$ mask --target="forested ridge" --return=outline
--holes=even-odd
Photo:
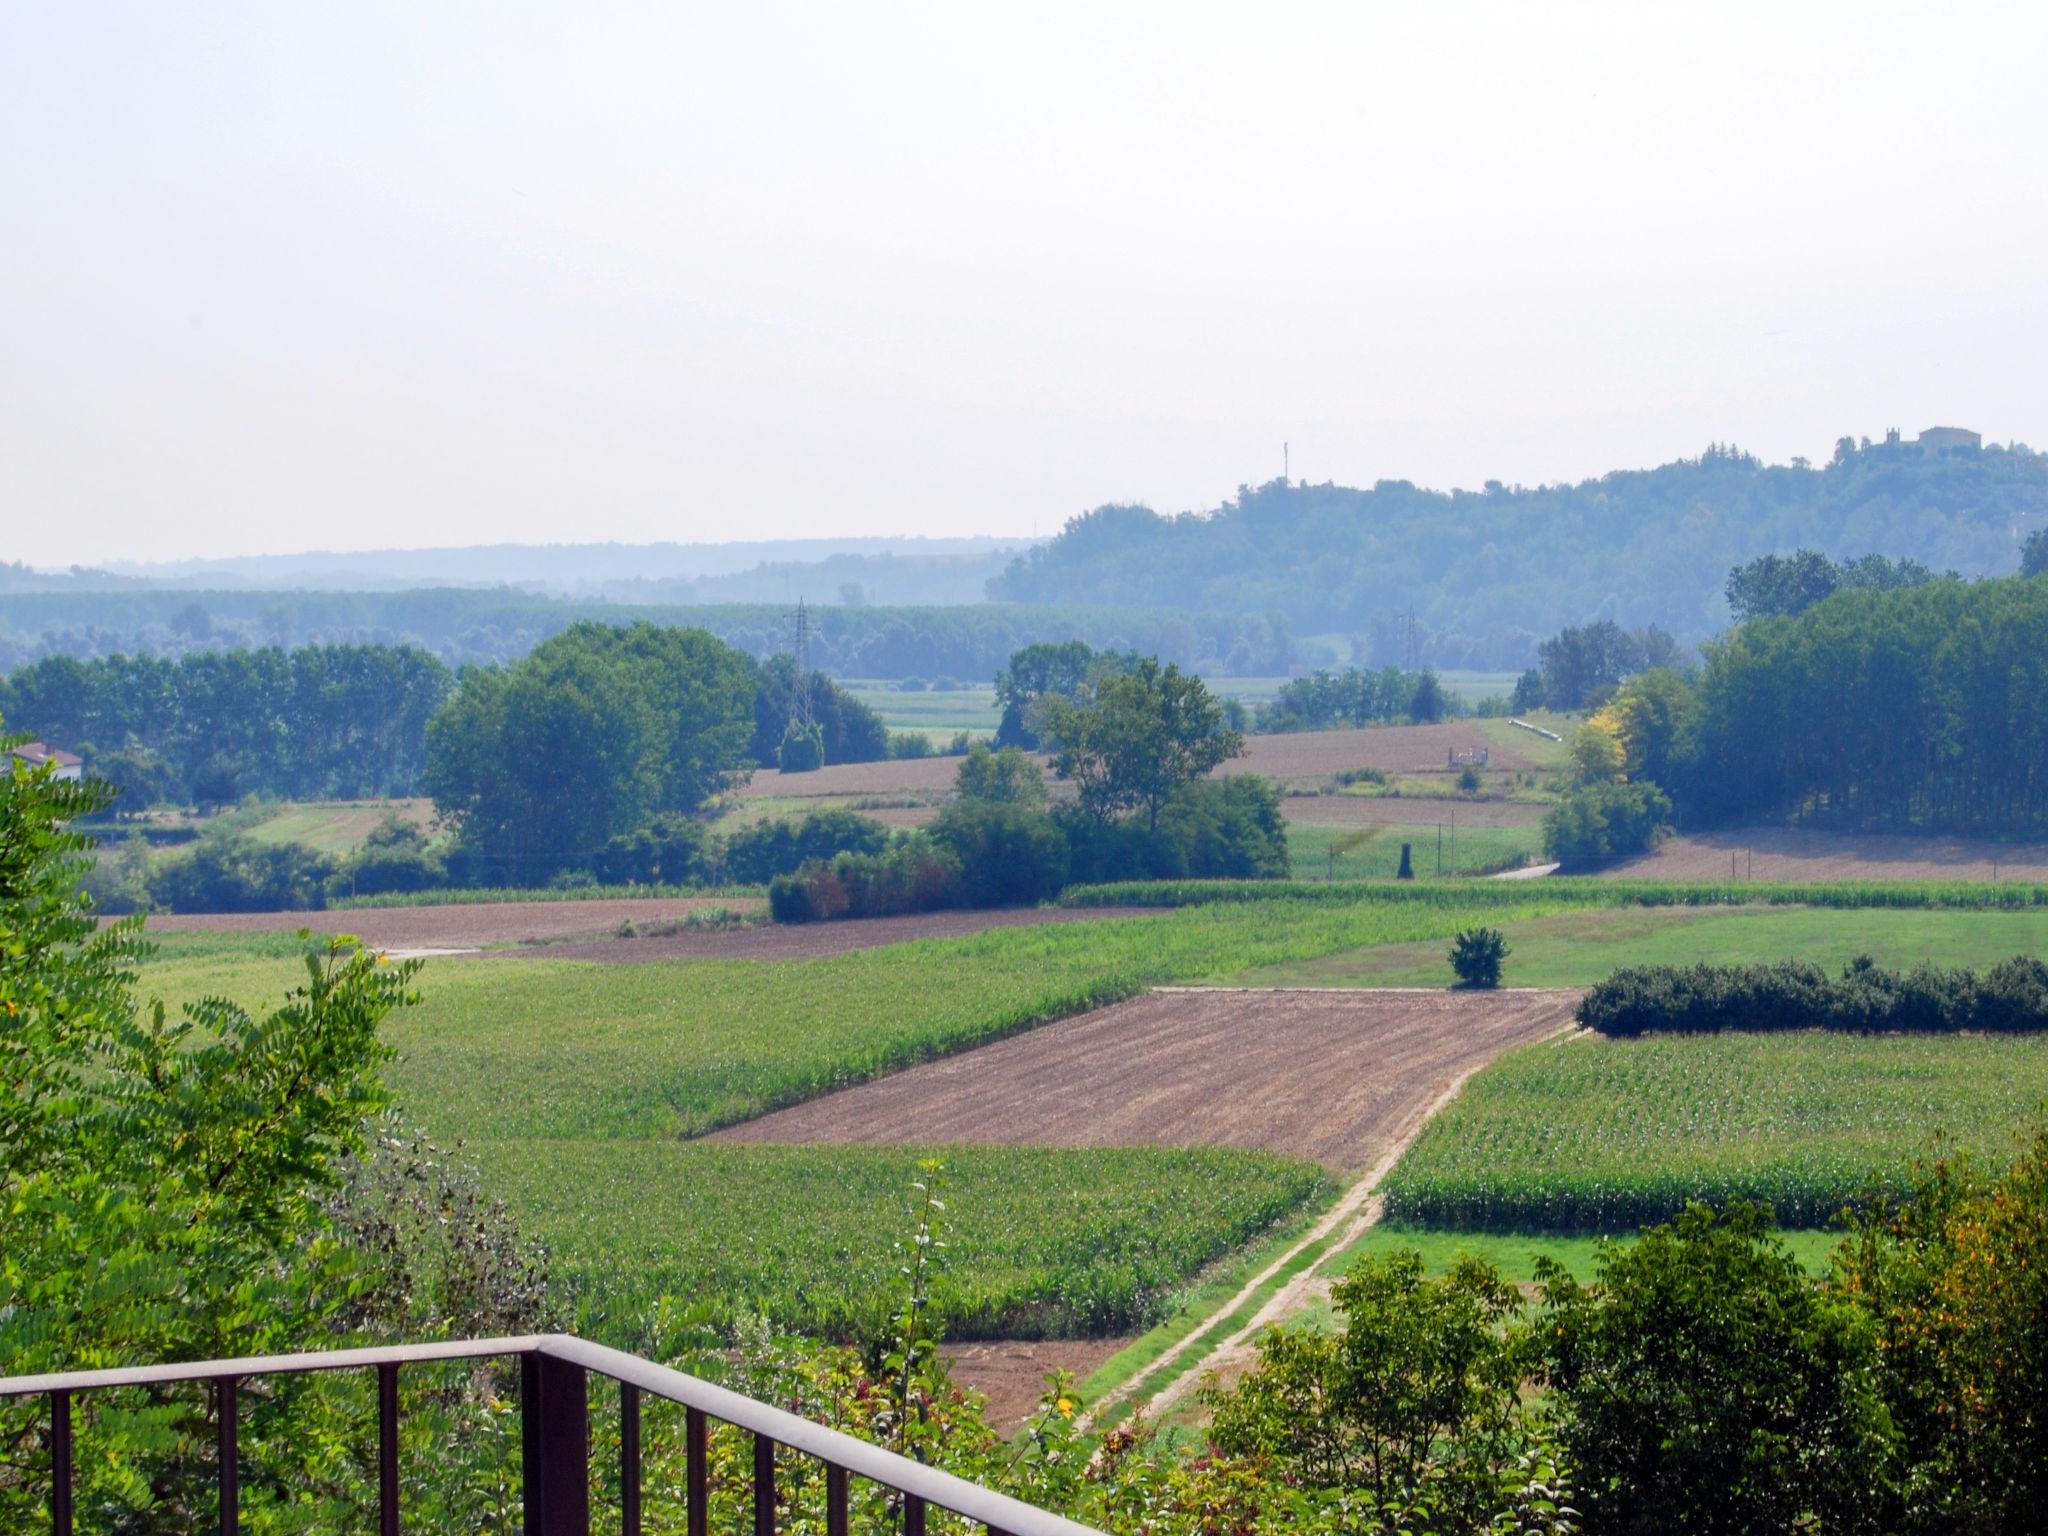
[[[1927,454],[1910,442],[1857,445],[1844,438],[1828,466],[1770,465],[1728,446],[1645,471],[1619,471],[1578,484],[1441,492],[1390,479],[1365,489],[1271,481],[1207,512],[1162,516],[1143,506],[1105,505],[1071,521],[1057,539],[1021,554],[991,586],[992,596],[1014,601],[1174,603],[1227,612],[1281,612],[1299,633],[1342,632],[1364,636],[1373,663],[1403,661],[1402,619],[1413,607],[1426,659],[1439,666],[1521,667],[1533,659],[1537,640],[1568,625],[1609,618],[1630,629],[1652,623],[1693,644],[1729,622],[1719,574],[1760,555],[1807,545],[1839,558],[1877,551],[1968,576],[2009,574],[2027,533],[2048,523],[2048,458],[2018,445]]]
[[[701,628],[759,660],[790,649],[794,603],[678,605],[559,600],[515,589],[425,588],[391,592],[207,591],[126,588],[0,593],[0,671],[52,656],[96,658],[121,654],[171,657],[221,650],[330,644],[416,645],[452,666],[513,661],[572,625],[585,621]],[[1101,649],[1155,654],[1201,670],[1263,675],[1287,671],[1293,652],[1285,623],[1261,614],[1188,613],[1172,603],[1157,607],[1054,604],[903,607],[817,605],[816,598],[813,593],[813,663],[839,677],[992,677],[1014,651],[1033,642],[1080,638]]]

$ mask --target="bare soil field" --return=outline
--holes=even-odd
[[[1071,1372],[1077,1383],[1132,1341],[1128,1337],[1075,1340],[1033,1341],[1012,1340],[940,1345],[940,1352],[950,1364],[956,1380],[984,1394],[988,1398],[987,1415],[998,1432],[1008,1436],[1020,1428],[1037,1409],[1049,1373],[1059,1368]]]
[[[1066,1146],[1221,1144],[1311,1158],[1346,1173],[1366,1169],[1411,1130],[1451,1083],[1507,1046],[1544,1037],[1568,1023],[1580,995],[1576,990],[1492,992],[1162,990],[770,1114],[717,1133],[717,1139],[765,1142],[982,1143]]]
[[[961,760],[954,757],[930,757],[830,765],[809,772],[789,774],[770,769],[757,770],[737,794],[743,800],[771,797],[811,798],[880,795],[921,791],[940,796],[951,793]]]
[[[737,910],[763,905],[758,898],[688,897],[485,903],[481,904],[239,914],[152,915],[147,921],[148,931],[290,932],[305,928],[322,933],[351,933],[373,947],[387,949],[461,949],[609,933],[629,919],[638,924],[680,920],[693,910],[722,907]]]
[[[1282,798],[1281,811],[1287,821],[1304,825],[1355,827],[1378,825],[1426,826],[1455,819],[1457,825],[1477,827],[1529,826],[1540,824],[1549,807],[1543,804],[1467,799],[1341,795],[1296,795]]]
[[[1439,724],[1246,736],[1247,755],[1231,762],[1222,772],[1255,772],[1283,781],[1322,778],[1349,768],[1376,768],[1391,773],[1446,772],[1448,752],[1482,747],[1489,750],[1491,768],[1520,770],[1538,767],[1537,761],[1518,748],[1492,739],[1471,721]]]
[[[549,958],[626,962],[692,958],[785,960],[820,958],[921,939],[962,937],[996,928],[1117,918],[1157,917],[1163,909],[1106,907],[1102,908],[1026,908],[948,912],[804,924],[708,929],[630,938],[609,937],[582,942],[548,943],[543,952]],[[500,951],[531,956],[534,950]]]
[[[1691,881],[1746,879],[1792,882],[1850,880],[1927,879],[2048,881],[2048,843],[2013,844],[1977,839],[1900,835],[1861,835],[1788,828],[1737,829],[1671,839],[1650,854],[1618,863],[1600,873],[1616,878]]]

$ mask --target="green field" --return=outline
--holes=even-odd
[[[992,685],[985,683],[949,690],[910,690],[890,681],[852,681],[839,683],[840,688],[875,711],[891,731],[923,731],[937,743],[946,742],[963,729],[977,736],[992,736],[1001,720]]]
[[[572,1284],[632,1272],[656,1253],[666,1276],[698,1275],[692,1294],[725,1307],[741,1301],[702,1286],[781,1283],[771,1309],[784,1318],[841,1316],[837,1276],[886,1273],[895,1224],[840,1218],[854,1190],[885,1202],[908,1177],[908,1155],[811,1147],[771,1153],[686,1143],[684,1137],[1166,981],[1200,981],[1256,964],[1387,940],[1447,935],[1474,917],[1447,887],[1439,900],[1373,904],[1246,903],[1184,909],[1139,919],[1014,928],[800,962],[689,960],[621,965],[525,958],[431,962],[418,982],[426,1000],[386,1029],[400,1056],[387,1071],[406,1116],[440,1139],[467,1143],[519,1222],[558,1244]],[[1118,1317],[1133,1327],[1164,1307],[1166,1290],[1308,1196],[1303,1170],[1269,1160],[1191,1160],[1128,1149],[1105,1153],[1082,1179],[1056,1154],[962,1153],[989,1189],[1014,1176],[1023,1192],[1008,1204],[990,1195],[988,1226],[962,1218],[953,1254],[961,1285],[989,1274],[1002,1299],[972,1301],[973,1317],[1051,1315],[1046,1295],[1097,1297],[1064,1317]],[[180,936],[144,971],[142,991],[175,1004],[208,995],[273,1004],[301,973],[278,937]],[[1091,1210],[1090,1179],[1131,1211],[1175,1212],[1142,1263],[1131,1235],[1100,1223],[1076,1229],[1072,1207]],[[705,1222],[703,1211],[742,1207],[745,1218]],[[1532,890],[1516,911],[1555,910]],[[813,1268],[791,1267],[806,1248],[816,1250]],[[816,1237],[826,1230],[850,1234],[837,1247]]]
[[[1897,970],[1924,964],[1984,969],[2016,954],[2048,954],[2048,911],[1967,911],[1932,909],[1835,909],[1749,905],[1720,907],[1618,907],[1586,909],[1499,923],[1512,946],[1502,979],[1509,986],[1590,986],[1625,965],[1733,963],[1802,959],[1836,970],[1864,953]],[[1441,944],[1414,943],[1376,946],[1246,971],[1234,979],[1236,984],[1268,986],[1447,986],[1454,980]]]
[[[1439,826],[1433,821],[1425,825],[1387,825],[1378,829],[1290,822],[1287,830],[1294,878],[1307,881],[1389,879],[1397,876],[1402,843],[1411,845],[1414,873],[1427,879],[1436,876],[1439,856]],[[1518,866],[1541,853],[1542,829],[1534,827],[1460,827],[1453,836],[1446,826],[1441,843],[1445,875],[1484,873]],[[1368,829],[1375,835],[1357,846],[1341,847]]]
[[[943,1159],[947,1260],[933,1302],[954,1337],[1058,1337],[1140,1330],[1158,1319],[1188,1276],[1247,1241],[1326,1188],[1321,1168],[1264,1154],[1214,1149],[781,1147],[655,1140],[484,1142],[473,1147],[488,1181],[550,1247],[556,1276],[584,1312],[631,1320],[665,1291],[687,1301],[708,1300],[723,1317],[757,1313],[784,1327],[873,1335],[893,1295],[920,1156]]]
[[[1823,1226],[1875,1178],[1897,1179],[1938,1133],[1995,1160],[2006,1155],[2013,1131],[2048,1105],[2048,1038],[1728,1034],[1706,1037],[1649,1037],[1624,1042],[1583,1035],[1509,1052],[1479,1074],[1426,1128],[1386,1182],[1389,1218],[1448,1228],[1529,1231],[1622,1231],[1673,1215],[1690,1199],[1746,1198],[1770,1203],[1784,1226]]]

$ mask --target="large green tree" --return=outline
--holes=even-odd
[[[1078,784],[1081,807],[1101,822],[1132,811],[1141,813],[1148,828],[1156,828],[1161,809],[1177,791],[1244,751],[1243,734],[1225,727],[1221,707],[1200,679],[1148,657],[1099,682],[1091,696],[1080,699],[1055,696],[1048,701],[1045,730],[1060,745],[1054,761],[1057,774]]]
[[[688,813],[731,784],[745,765],[754,728],[755,670],[747,658],[700,630],[582,624],[563,632],[511,667],[465,669],[456,696],[430,726],[427,786],[440,812],[455,821],[463,844],[494,878],[533,880],[565,868],[587,867],[613,837],[631,833],[663,813]]]

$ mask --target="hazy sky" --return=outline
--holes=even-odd
[[[1734,441],[1769,458],[1825,457],[1836,435],[1956,422],[2001,439],[2048,440],[2048,6],[1847,4],[1159,5],[405,3],[178,5],[0,0],[0,558],[53,562],[466,542],[1044,531],[1106,499],[1201,507],[1279,472],[1284,439],[1301,477],[1446,485],[1573,478]]]

